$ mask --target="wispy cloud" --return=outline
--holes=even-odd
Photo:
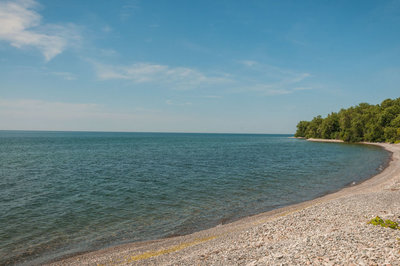
[[[299,91],[312,90],[312,87],[298,87],[299,83],[310,76],[308,73],[304,73],[296,76],[287,78],[275,83],[267,84],[263,84],[252,86],[245,88],[248,90],[258,91],[267,96],[282,95],[291,94]]]
[[[52,72],[49,74],[53,75],[63,78],[63,79],[71,81],[72,80],[77,80],[76,75],[73,74],[69,72]]]
[[[107,25],[103,27],[102,28],[101,30],[106,33],[112,32],[114,30],[108,25]]]
[[[284,35],[284,38],[289,42],[295,45],[302,46],[307,46],[310,44],[307,40],[308,31],[308,27],[307,25],[310,21],[308,20],[302,21],[304,22],[294,24],[290,30]]]
[[[98,53],[100,56],[109,57],[114,57],[118,55],[118,52],[114,51],[116,50],[110,49],[100,49],[99,48]]]
[[[264,95],[267,96],[285,95],[294,93],[298,91],[311,90],[313,89],[310,87],[306,88],[300,87],[286,87],[288,88],[278,85],[269,85],[259,84],[261,85],[257,85],[250,87],[243,88],[247,91],[255,91],[259,92]]]
[[[192,89],[204,85],[227,83],[231,81],[227,76],[210,76],[194,69],[183,67],[171,67],[166,65],[146,63],[138,63],[126,66],[116,65],[109,65],[97,63],[94,63],[97,73],[98,78],[102,80],[109,80],[116,79],[129,80],[135,83],[151,83],[165,86],[176,89]]]
[[[124,21],[129,19],[135,11],[139,9],[139,5],[137,0],[125,0],[122,6],[122,8],[120,12],[120,19]]]
[[[312,90],[312,88],[311,87],[305,88],[307,87],[296,87],[294,88],[280,88],[274,89],[266,88],[265,90],[261,90],[263,91],[265,95],[271,96],[278,95],[282,95],[291,94],[297,92],[297,91]]]
[[[200,88],[217,89],[222,92],[227,93],[235,93],[256,92],[259,94],[269,96],[290,94],[300,91],[311,90],[312,88],[307,80],[313,76],[307,72],[301,72],[275,66],[264,64],[251,60],[235,61],[242,67],[235,74],[222,72],[210,72],[206,73],[192,68],[184,67],[174,67],[166,65],[150,63],[136,63],[128,65],[118,65],[99,63],[98,61],[88,60],[95,68],[97,77],[101,80],[126,80],[138,85],[150,84],[154,88],[162,88],[182,90],[186,90]],[[217,98],[221,96],[205,96],[209,98]],[[212,90],[208,90],[208,94],[213,95]]]
[[[213,51],[208,47],[200,44],[199,43],[190,41],[186,39],[184,39],[177,43],[182,47],[182,49],[190,51],[196,53],[211,55],[212,54],[214,55]]]
[[[64,51],[71,43],[78,41],[80,37],[77,32],[76,27],[72,24],[62,25],[46,24],[42,24],[40,14],[35,10],[39,5],[33,0],[16,0],[14,1],[4,1],[0,2],[0,40],[8,42],[13,46],[18,48],[33,47],[41,51],[47,61],[48,61]]]
[[[309,74],[304,72],[300,72],[289,69],[276,66],[259,62],[252,60],[240,60],[242,61],[238,61],[238,63],[246,67],[250,67],[252,72],[262,74],[267,77],[270,78],[282,79],[290,77],[297,76],[301,78],[304,77],[302,76],[307,77],[312,76]]]
[[[275,66],[264,64],[250,60],[237,61],[247,69],[247,78],[240,81],[241,84],[236,91],[255,91],[267,96],[282,95],[294,93],[298,91],[311,90],[311,86],[307,85],[306,80],[312,77],[311,73],[304,72],[300,72]]]
[[[238,62],[245,66],[250,67],[254,66],[258,64],[258,62],[251,60],[242,60]]]
[[[308,87],[297,87],[292,89],[295,91],[302,91],[307,90],[311,90],[314,88]]]
[[[168,105],[177,106],[188,106],[192,105],[192,102],[177,102],[170,100],[166,100],[166,104]]]
[[[220,99],[223,97],[219,95],[206,95],[204,96],[199,96],[200,98],[215,99]]]

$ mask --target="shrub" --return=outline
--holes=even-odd
[[[375,225],[379,225],[383,227],[388,227],[392,229],[399,229],[400,231],[400,228],[397,222],[394,222],[390,220],[384,220],[378,216],[374,217],[376,218],[371,219],[368,223],[369,224]]]

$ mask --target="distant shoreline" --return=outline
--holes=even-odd
[[[307,141],[314,142],[320,142],[335,143],[344,143],[344,141],[343,140],[331,139],[321,139],[313,138],[310,138],[306,139]]]
[[[314,242],[301,242],[308,237],[314,238],[319,236],[325,239],[323,244],[325,253],[333,252],[338,247],[349,245],[348,251],[344,249],[342,254],[324,258],[324,260],[340,260],[336,262],[363,262],[361,255],[351,248],[357,244],[352,242],[354,237],[346,233],[348,229],[359,234],[360,239],[373,240],[367,245],[380,245],[374,247],[379,255],[392,263],[400,259],[399,252],[387,254],[388,250],[379,247],[386,247],[385,243],[393,238],[387,238],[388,233],[395,239],[400,236],[400,231],[374,227],[365,223],[376,215],[380,215],[396,220],[395,214],[400,211],[395,203],[400,201],[400,144],[365,143],[379,146],[392,153],[392,159],[385,169],[380,173],[354,186],[346,187],[336,192],[315,199],[241,219],[235,222],[186,235],[164,239],[122,245],[82,254],[53,263],[53,265],[92,264],[100,263],[107,264],[119,263],[124,264],[183,264],[189,263],[206,264],[228,264],[229,260],[238,256],[245,257],[253,251],[250,247],[256,248],[266,247],[266,250],[257,256],[253,254],[252,259],[245,262],[256,261],[260,263],[317,263],[319,258],[312,255],[315,250],[309,244]],[[289,251],[285,253],[285,248],[293,245],[297,247],[305,247],[303,257],[295,258],[296,252]],[[277,239],[289,239],[282,242],[281,250],[271,250],[267,247],[281,244]],[[345,243],[325,237],[326,234],[338,235],[335,239],[345,239]],[[291,228],[300,228],[293,231],[287,231]],[[375,233],[373,237],[363,235]],[[265,234],[269,235],[273,238],[265,238]],[[323,231],[328,229],[332,231]]]
[[[329,139],[313,138],[295,137],[290,137],[288,138],[301,139],[306,140],[312,142],[330,143],[352,143],[350,142],[346,142],[342,140],[336,139]],[[351,144],[362,144],[371,145],[382,146],[379,144],[385,144],[387,143],[375,142],[355,142]]]
[[[290,137],[288,138],[301,139],[313,142],[319,142],[336,143],[344,143],[344,141],[343,140],[333,139],[329,139],[313,138],[297,137]]]

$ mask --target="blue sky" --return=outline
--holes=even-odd
[[[297,122],[364,102],[376,104],[387,98],[400,98],[400,1],[168,1],[128,1],[0,0],[0,129],[174,132],[279,133],[294,133]]]

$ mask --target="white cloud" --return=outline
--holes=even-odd
[[[129,80],[135,83],[151,83],[173,88],[176,89],[192,89],[204,85],[217,84],[231,82],[226,76],[208,76],[201,72],[190,68],[180,67],[172,67],[165,65],[146,63],[138,63],[127,66],[111,65],[107,65],[98,63],[94,63],[97,73],[98,78],[102,80],[120,79],[125,80]]]
[[[63,52],[70,43],[79,39],[75,26],[71,24],[65,25],[41,24],[41,15],[34,10],[39,6],[34,0],[16,0],[14,1],[8,1],[0,2],[0,40],[8,42],[13,46],[17,48],[33,47],[41,51],[47,61],[49,61],[57,55]]]

